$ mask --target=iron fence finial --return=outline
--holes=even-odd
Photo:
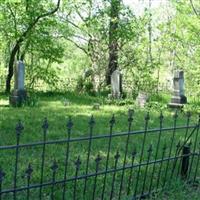
[[[72,129],[73,125],[72,118],[70,115],[67,122],[67,127],[68,129]]]
[[[58,164],[57,164],[56,160],[54,160],[52,166],[51,165],[51,170],[54,172],[56,172],[58,168]]]
[[[163,150],[164,152],[167,148],[167,146],[166,141],[163,146]]]
[[[153,150],[152,144],[151,143],[147,151],[149,153],[151,153]]]
[[[149,121],[150,117],[150,116],[149,112],[147,112],[145,117],[145,121]]]
[[[161,110],[159,118],[160,120],[160,122],[162,122],[164,118],[163,112]]]
[[[96,163],[99,163],[102,159],[100,155],[98,154],[95,160]]]
[[[45,116],[42,127],[44,129],[42,130],[47,130],[49,127],[48,121],[46,117]]]
[[[77,159],[74,163],[77,169],[79,169],[81,164],[80,156],[79,155]]]
[[[114,157],[116,161],[117,160],[121,157],[120,156],[119,151],[117,151]]]
[[[92,127],[95,125],[95,120],[93,114],[90,118],[89,122],[89,126]]]
[[[31,164],[29,162],[27,170],[26,169],[25,173],[27,177],[31,177],[31,175],[33,172],[33,170]]]
[[[132,157],[135,157],[137,153],[137,151],[135,147],[134,148],[132,152]]]
[[[21,120],[19,120],[17,124],[15,129],[16,131],[17,136],[21,136],[20,135],[24,129],[23,125],[22,124]]]
[[[130,109],[128,111],[128,121],[129,123],[133,121],[133,118],[134,110]]]
[[[0,166],[0,182],[2,182],[6,174],[2,169]]]
[[[110,122],[111,127],[112,126],[116,123],[115,119],[115,115],[113,114],[111,119]]]

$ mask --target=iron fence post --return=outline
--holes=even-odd
[[[16,145],[15,160],[14,175],[14,179],[13,190],[14,188],[13,195],[13,199],[16,200],[17,198],[16,194],[17,182],[18,169],[19,159],[19,147],[20,137],[22,132],[24,128],[20,120],[19,120],[18,124],[17,124],[15,129],[16,131]]]
[[[2,189],[2,183],[5,176],[5,173],[1,168],[0,166],[0,200],[2,199],[2,193],[1,195]]]
[[[182,152],[182,157],[183,155],[182,159],[181,172],[181,176],[184,180],[187,176],[188,174],[189,165],[190,153],[190,146],[184,146]]]

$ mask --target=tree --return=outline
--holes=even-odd
[[[118,35],[119,23],[119,17],[121,6],[121,0],[111,0],[110,5],[110,14],[109,35],[109,62],[107,71],[106,76],[106,84],[109,85],[110,85],[111,81],[111,76],[114,71],[118,68],[118,47],[119,49],[118,41],[119,37],[118,39],[119,33]]]
[[[60,0],[58,0],[56,6],[54,7],[54,3],[51,2],[47,4],[46,5],[44,1],[37,2],[39,1],[32,1],[31,3],[27,1],[17,2],[11,2],[9,1],[5,3],[2,9],[4,12],[3,14],[5,15],[4,19],[6,19],[6,23],[10,24],[14,24],[15,30],[14,36],[11,39],[13,40],[8,63],[8,72],[6,82],[6,87],[5,91],[9,94],[11,87],[11,80],[13,76],[15,58],[23,60],[25,55],[25,51],[26,51],[29,45],[28,39],[32,36],[31,35],[34,31],[34,30],[39,23],[39,22],[48,17],[51,16],[57,12],[59,8],[60,4]],[[24,50],[21,50],[23,46]],[[8,34],[10,33],[5,33]]]

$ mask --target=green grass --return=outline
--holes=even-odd
[[[38,104],[32,107],[25,106],[20,108],[9,107],[7,97],[3,95],[0,98],[0,145],[12,145],[16,143],[15,125],[20,119],[25,127],[20,139],[20,143],[26,143],[42,141],[43,136],[42,127],[43,120],[46,116],[50,124],[47,136],[47,140],[63,139],[67,137],[67,131],[66,124],[69,116],[71,116],[74,123],[72,131],[72,137],[84,137],[89,135],[89,129],[88,125],[91,115],[94,115],[96,123],[94,129],[93,135],[109,134],[109,121],[114,113],[116,121],[114,128],[114,132],[124,132],[128,130],[127,112],[129,108],[134,108],[135,112],[132,126],[132,130],[143,130],[145,122],[144,117],[148,109],[140,109],[131,104],[127,104],[122,106],[110,105],[104,103],[104,99],[74,94],[75,93],[57,94],[48,93],[46,94],[37,94],[38,100]],[[30,161],[34,169],[32,183],[38,183],[40,179],[41,147],[36,148],[30,148],[20,151],[19,163],[18,182],[19,186],[25,184],[25,179],[21,177]],[[56,177],[58,180],[63,178],[65,154],[66,145],[50,145],[46,147],[45,168],[45,181],[51,180],[52,173],[50,167],[54,158],[58,163],[59,169]],[[80,155],[82,162],[79,174],[84,174],[87,158],[88,142],[74,142],[70,147],[70,152],[68,177],[74,176],[74,162]],[[89,167],[89,172],[94,172],[95,168],[95,164],[94,160],[99,153],[102,158],[100,169],[104,170],[108,146],[108,139],[102,139],[92,143]],[[15,160],[15,155],[14,151],[8,150],[3,150],[0,159],[1,166],[6,172],[6,177],[4,183],[4,187],[12,187],[13,168]],[[125,149],[126,137],[117,137],[112,139],[109,166],[112,169],[114,165],[114,155],[118,149],[121,156],[119,159],[118,166],[122,166]],[[135,163],[139,162],[143,138],[143,135],[131,135],[128,151],[127,163],[131,163],[131,152],[136,148],[138,153],[135,159]],[[152,159],[155,154],[158,137],[158,134],[147,134],[144,152],[145,152],[144,158],[147,159],[147,151],[151,143],[153,146]],[[159,128],[159,121],[160,109],[150,108],[150,113],[149,128]],[[164,127],[173,127],[173,115],[174,111],[165,109],[163,113],[165,117],[163,123]],[[162,134],[162,140],[159,149],[159,153],[158,157],[161,158],[162,154],[162,146],[166,143],[169,152],[170,139],[173,131]],[[176,149],[176,145],[179,140],[183,141],[185,132],[177,131],[173,147],[173,155]],[[180,116],[177,121],[177,125],[182,125],[186,124],[186,118],[185,113],[179,113]],[[109,196],[112,178],[112,174],[109,174],[107,182],[106,196]],[[103,180],[103,175],[98,178],[97,194],[100,194]],[[118,190],[121,172],[116,174],[115,195]],[[93,190],[93,178],[88,180],[88,191]],[[82,194],[82,190],[84,181],[79,181],[78,187],[79,195]],[[93,104],[97,102],[101,104],[100,110],[93,110]],[[56,194],[57,199],[61,199],[60,194],[61,188],[56,186]],[[50,199],[49,188],[44,192],[44,199]],[[125,183],[130,175],[130,170],[125,171]],[[38,191],[31,191],[32,199],[35,199]],[[191,117],[191,124],[196,122],[196,116]],[[138,190],[142,188],[143,178],[140,180]],[[137,175],[137,170],[135,170],[133,176],[133,183]],[[90,192],[88,192],[85,199],[91,199]],[[142,167],[141,176],[145,174],[145,167]],[[73,187],[73,183],[68,185],[68,190]],[[19,199],[25,199],[25,192]],[[156,184],[157,178],[155,175],[153,183]],[[147,179],[147,183],[151,180],[151,174]],[[68,194],[70,199],[72,193],[72,189]],[[147,172],[152,171],[152,166],[150,166]],[[3,197],[7,199],[11,198],[10,195]],[[166,200],[166,194],[161,194]],[[168,194],[169,198],[174,192]],[[65,105],[66,99],[69,105]],[[79,199],[84,199],[81,195]],[[155,174],[158,174],[158,168]],[[164,170],[161,175],[164,176]],[[193,136],[192,142],[195,140]]]
[[[175,180],[177,181],[172,182],[171,186],[166,191],[156,194],[155,197],[150,198],[153,200],[161,199],[164,200],[175,200],[173,199],[180,200],[185,200],[189,199],[194,200],[199,200],[200,194],[200,187],[192,187],[189,185],[179,180]]]

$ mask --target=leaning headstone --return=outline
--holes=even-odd
[[[27,95],[26,92],[24,84],[25,80],[25,66],[23,62],[24,61],[19,60],[16,65],[16,66],[14,70],[14,89],[11,94],[10,97],[9,102],[10,100],[10,105],[15,106],[21,106],[26,100]]]
[[[118,99],[121,97],[122,93],[122,75],[120,71],[118,70],[116,70],[112,73],[111,78],[111,93],[113,98]]]
[[[169,108],[170,107],[176,108],[183,107],[183,105],[187,103],[187,99],[185,95],[184,84],[184,72],[181,70],[177,70],[176,72],[175,70],[173,81],[173,95],[171,99],[171,103],[168,104]]]
[[[147,95],[145,92],[140,92],[137,97],[136,100],[137,103],[139,107],[144,108],[149,99],[148,93]]]

